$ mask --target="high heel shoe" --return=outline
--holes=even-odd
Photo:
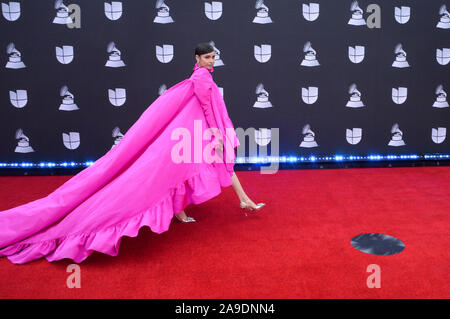
[[[195,219],[191,217],[187,217],[184,219],[180,218],[179,216],[175,214],[175,216],[180,222],[187,223],[192,222],[196,222],[196,220]]]
[[[250,211],[262,209],[261,208],[267,204],[264,203],[258,203],[256,208],[250,207],[250,205],[245,202],[240,202],[240,208],[246,210],[244,209],[249,209]],[[247,216],[247,213],[244,211],[245,216]]]

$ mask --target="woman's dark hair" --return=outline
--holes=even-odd
[[[198,43],[195,49],[195,55],[199,55],[199,56],[203,54],[209,53],[213,51],[215,51],[214,50],[213,46],[206,42],[202,42],[204,43]]]

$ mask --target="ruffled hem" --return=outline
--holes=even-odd
[[[38,242],[26,242],[26,240],[8,246],[0,250],[0,256],[6,256],[13,264],[23,264],[44,257],[50,262],[67,258],[71,259],[76,263],[80,263],[95,251],[112,256],[118,256],[122,236],[136,237],[141,227],[147,226],[154,232],[159,234],[168,230],[174,214],[180,212],[191,203],[200,204],[220,194],[222,188],[230,186],[232,182],[231,178],[224,182],[212,166],[206,166],[206,168],[170,189],[170,193],[162,200],[144,211],[136,214],[127,220],[115,225],[95,232],[70,234],[62,237]]]

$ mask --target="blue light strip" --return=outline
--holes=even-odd
[[[49,162],[31,163],[27,162],[15,163],[0,163],[0,168],[6,168],[4,167],[11,168],[52,168],[56,167],[61,168],[71,168],[86,167],[91,165],[95,162],[91,161],[89,161],[82,163],[78,163],[71,161],[73,162],[67,162],[59,163]]]
[[[292,156],[270,157],[272,156],[262,157],[239,157],[235,159],[236,164],[252,164],[277,163],[304,163],[327,162],[344,162],[367,161],[380,161],[403,160],[450,160],[450,154],[426,154],[424,155],[410,154],[408,155],[379,155],[357,156],[353,155],[315,156],[304,157]]]
[[[450,154],[426,154],[422,155],[410,154],[408,155],[377,155],[359,156],[353,155],[315,156],[304,157],[292,156],[284,156],[274,157],[270,156],[262,157],[239,157],[235,159],[235,164],[257,164],[280,163],[305,163],[328,162],[344,162],[367,161],[418,160],[450,160]],[[91,161],[81,162],[65,162],[59,163],[51,162],[29,163],[31,162],[11,163],[0,163],[0,169],[3,168],[77,168],[90,166],[95,162]]]

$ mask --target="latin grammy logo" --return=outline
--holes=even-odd
[[[257,11],[256,15],[253,20],[252,22],[254,23],[263,24],[273,23],[273,22],[269,15],[269,8],[264,4],[264,0],[256,0],[255,7]]]
[[[15,149],[15,152],[20,153],[25,153],[34,152],[34,150],[30,145],[30,139],[24,134],[22,129],[20,128],[18,129],[17,129],[15,134],[15,138],[19,140]]]
[[[406,51],[403,50],[402,45],[400,42],[399,44],[397,44],[394,51],[395,55],[395,60],[392,65],[392,67],[401,68],[403,68],[410,67],[410,66],[406,58],[407,54]]]
[[[157,14],[153,21],[155,23],[165,24],[169,23],[173,23],[174,21],[170,15],[170,8],[165,4],[164,0],[157,0],[156,4]]]
[[[432,106],[438,108],[445,108],[449,107],[449,103],[447,101],[447,94],[445,90],[443,89],[443,85],[438,85],[438,86],[435,91],[436,97],[436,99]]]
[[[114,138],[113,145],[112,144],[111,149],[117,145],[122,139],[123,138],[123,134],[120,132],[120,128],[119,127],[115,127],[112,131],[112,137]]]
[[[259,83],[256,88],[256,91],[257,99],[253,106],[255,108],[268,108],[273,107],[273,106],[269,100],[269,92],[265,90],[263,84],[261,83]]]
[[[446,6],[445,4],[441,6],[439,11],[440,19],[436,26],[437,28],[444,29],[450,29],[450,14],[447,10]]]
[[[354,83],[350,85],[348,92],[350,95],[349,101],[347,102],[346,107],[357,108],[364,107],[364,105],[362,101],[361,100],[361,93],[357,88],[356,84]]]
[[[56,11],[57,9],[56,15],[53,20],[53,24],[65,24],[69,28],[81,28],[81,9],[79,5],[75,4],[71,4],[67,7],[63,2],[63,0],[55,0],[54,7]]]
[[[25,68],[26,66],[22,61],[22,55],[20,51],[16,49],[14,43],[9,43],[7,46],[8,61],[5,67],[7,68],[14,69],[18,69]]]
[[[391,134],[392,134],[390,142],[387,144],[390,146],[394,146],[398,147],[399,146],[403,146],[407,144],[403,141],[403,133],[399,128],[399,127],[398,123],[396,123],[392,126],[391,130]]]
[[[162,84],[159,88],[158,90],[158,94],[159,96],[166,92],[167,91],[167,87],[166,84]]]
[[[315,134],[311,129],[309,124],[307,124],[303,127],[302,132],[303,136],[304,134],[303,140],[300,144],[299,147],[310,148],[319,146],[315,140]]]
[[[364,13],[360,6],[359,7],[358,1],[354,0],[351,4],[350,10],[352,15],[348,22],[348,25],[357,26],[362,26],[366,25],[369,29],[377,28],[381,28],[381,7],[377,4],[371,4],[367,6],[366,11],[367,13],[371,13],[365,20],[363,14]]]
[[[59,107],[59,110],[66,111],[70,111],[79,110],[79,107],[74,102],[74,95],[69,91],[67,86],[65,85],[61,88],[60,92],[60,96],[63,97],[62,102]]]
[[[107,47],[107,52],[109,53],[109,57],[108,60],[105,65],[107,67],[113,67],[115,68],[120,67],[124,67],[125,65],[121,57],[121,52],[116,46],[114,42],[110,42]]]
[[[316,50],[313,49],[310,41],[309,41],[305,43],[303,50],[304,54],[304,58],[301,63],[302,66],[311,67],[321,66],[320,65],[316,57],[317,53]]]
[[[222,61],[221,56],[220,57],[221,52],[215,45],[214,41],[210,41],[209,44],[213,47],[215,54],[215,58],[214,67],[223,66],[224,66],[224,62]]]

